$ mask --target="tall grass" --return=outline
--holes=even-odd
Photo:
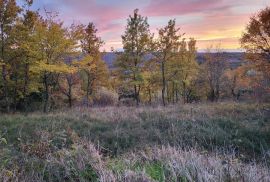
[[[206,104],[170,106],[166,108],[160,107],[113,107],[91,108],[78,108],[66,111],[60,111],[48,114],[34,113],[27,115],[16,114],[12,115],[4,115],[0,117],[0,136],[7,140],[7,144],[0,143],[0,181],[269,181],[270,137],[269,105],[263,104],[217,103],[219,104]]]

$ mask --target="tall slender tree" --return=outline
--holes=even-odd
[[[100,50],[104,43],[101,39],[97,34],[98,31],[93,23],[89,23],[87,27],[85,28],[84,29],[83,36],[81,40],[81,44],[83,53],[86,54],[85,58],[78,64],[80,64],[80,68],[83,72],[86,79],[84,79],[86,84],[85,88],[86,92],[87,106],[89,102],[89,97],[94,93],[97,88],[104,85],[108,79],[108,69],[105,63],[102,59]]]
[[[228,65],[224,57],[224,53],[218,45],[216,49],[208,48],[207,52],[205,55],[206,62],[203,64],[203,68],[206,81],[208,85],[209,89],[208,97],[210,101],[215,102],[213,101],[218,101],[220,97],[221,87],[223,80],[223,76],[225,72],[228,67]]]
[[[126,84],[129,91],[133,86],[133,95],[136,101],[137,105],[139,105],[140,99],[140,94],[143,81],[142,71],[145,61],[145,57],[150,51],[150,43],[154,36],[150,32],[149,25],[146,18],[139,14],[139,9],[135,9],[133,14],[128,17],[126,29],[124,35],[122,35],[122,41],[124,52],[120,56],[116,64],[121,81]]]
[[[27,103],[27,99],[26,99],[30,92],[34,90],[36,91],[39,89],[33,84],[36,84],[38,80],[35,79],[31,80],[33,76],[30,71],[31,66],[35,63],[35,57],[32,53],[33,47],[37,46],[33,40],[33,38],[35,33],[36,25],[40,17],[38,13],[30,10],[25,10],[22,15],[16,23],[12,30],[12,43],[13,47],[12,54],[14,58],[12,62],[13,62],[12,67],[12,73],[11,71],[12,77],[11,82],[13,85],[13,102],[12,104],[15,111],[18,103],[25,108]]]
[[[166,104],[166,100],[165,96],[166,92],[167,82],[168,77],[166,76],[167,72],[167,64],[175,59],[177,56],[180,38],[183,36],[179,33],[180,29],[176,27],[176,21],[174,20],[170,20],[167,25],[159,30],[159,38],[157,44],[157,50],[156,54],[157,56],[157,60],[160,65],[162,78],[162,100],[164,107]]]

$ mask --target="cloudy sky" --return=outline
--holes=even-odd
[[[192,37],[198,40],[198,49],[204,49],[212,44],[220,44],[225,49],[231,49],[235,50],[240,48],[239,39],[251,15],[270,4],[270,0],[34,0],[34,4],[33,9],[40,9],[41,13],[45,9],[50,11],[54,11],[58,12],[61,19],[68,25],[74,22],[78,22],[86,24],[89,22],[94,22],[99,31],[99,35],[107,43],[103,48],[109,51],[112,46],[116,49],[121,48],[121,35],[123,34],[128,16],[132,13],[134,9],[138,8],[143,16],[147,16],[151,27],[151,31],[156,33],[157,29],[165,25],[169,19],[176,19],[178,25],[187,38]]]

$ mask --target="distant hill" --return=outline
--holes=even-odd
[[[224,52],[223,55],[228,62],[229,62],[231,67],[234,68],[238,67],[239,66],[244,62],[245,62],[244,53],[242,52]],[[107,64],[110,70],[114,68],[114,62],[116,61],[117,57],[118,56],[114,53],[112,52],[111,52],[104,53],[103,58],[103,59]],[[204,55],[207,53],[197,53],[197,58],[196,58],[198,63],[200,64],[204,62],[205,60]],[[148,55],[146,59],[147,59],[151,56]]]
[[[117,56],[115,53],[111,52],[107,52],[106,54],[105,52],[102,58],[106,63],[108,65],[109,69],[111,69],[115,66],[114,65],[115,60],[116,62]]]

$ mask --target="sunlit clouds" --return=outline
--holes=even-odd
[[[176,19],[178,25],[186,38],[193,37],[199,41],[197,45],[199,49],[204,49],[213,44],[221,44],[222,48],[227,49],[240,49],[239,38],[249,20],[249,17],[254,14],[259,10],[270,4],[270,0],[243,0],[241,1],[229,0],[145,0],[61,0],[36,0],[34,3],[34,9],[38,9],[42,12],[44,8],[50,11],[58,11],[60,18],[64,20],[65,24],[68,25],[74,22],[79,22],[83,23],[94,22],[99,31],[99,34],[106,43],[104,47],[108,52],[113,47],[116,49],[121,49],[121,35],[123,34],[127,17],[134,9],[139,8],[142,15],[148,17],[152,32],[157,33],[157,29],[166,24],[169,19]]]

